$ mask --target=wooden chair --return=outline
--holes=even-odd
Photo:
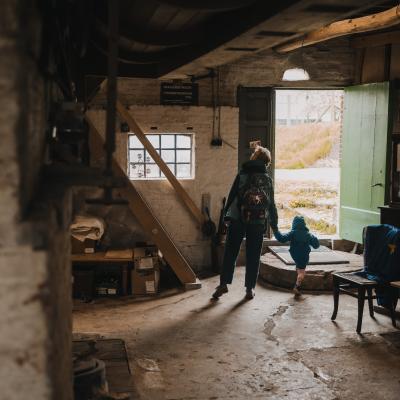
[[[378,283],[376,281],[372,281],[350,273],[333,273],[333,285],[334,307],[333,313],[330,320],[335,320],[337,315],[339,303],[339,299],[340,291],[358,299],[358,315],[357,326],[356,330],[358,334],[361,332],[363,313],[365,300],[367,297],[370,315],[374,319],[373,300],[374,296],[372,290],[377,287]]]
[[[358,312],[357,327],[356,329],[357,333],[361,333],[363,314],[365,299],[368,299],[369,311],[371,318],[374,318],[373,300],[377,297],[373,294],[373,290],[378,286],[378,282],[361,277],[352,273],[333,273],[333,285],[334,307],[333,313],[330,320],[335,320],[337,315],[339,303],[339,299],[340,291],[358,299]],[[390,310],[389,310],[393,326],[396,327],[395,310],[395,294],[393,293]]]
[[[333,273],[333,285],[334,307],[333,313],[331,317],[332,321],[336,319],[338,308],[340,291],[358,299],[358,304],[357,333],[361,333],[363,314],[365,299],[368,299],[369,311],[371,318],[374,318],[374,313],[373,300],[377,297],[373,294],[373,290],[382,285],[382,283],[362,277],[353,272],[354,273]],[[390,297],[390,304],[389,313],[391,317],[393,326],[396,327],[395,308],[399,292],[399,288],[395,288],[388,282],[386,287]],[[365,244],[368,227],[365,227],[362,234],[364,246],[364,265],[367,265],[365,249]]]

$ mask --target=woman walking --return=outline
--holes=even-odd
[[[229,194],[225,209],[225,221],[228,226],[223,262],[219,285],[212,296],[217,299],[229,291],[227,285],[232,283],[235,265],[243,238],[246,237],[246,274],[245,279],[246,299],[254,299],[254,290],[258,276],[260,259],[264,234],[268,220],[274,232],[277,231],[278,216],[274,200],[273,182],[266,170],[271,161],[271,155],[268,149],[258,146],[249,160],[242,165],[242,169],[236,177]]]

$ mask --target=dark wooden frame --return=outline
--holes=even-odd
[[[400,152],[399,148],[400,144],[400,134],[392,135],[391,148],[392,154],[391,161],[392,159],[391,166],[391,192],[390,203],[392,206],[396,206],[400,207],[400,171],[397,170],[397,166],[400,161],[398,158]]]
[[[392,225],[396,227],[400,227],[400,196],[395,195],[396,189],[398,194],[398,184],[400,187],[400,176],[396,178],[395,170],[397,162],[396,145],[400,143],[400,80],[393,80],[390,82],[389,115],[389,122],[388,129],[389,133],[387,147],[387,163],[385,205],[380,207],[381,218],[379,223]]]

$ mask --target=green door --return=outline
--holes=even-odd
[[[340,236],[345,239],[361,243],[363,227],[372,224],[379,224],[380,218],[379,206],[383,206],[385,202],[387,158],[387,147],[389,111],[389,82],[383,82],[350,87],[345,89],[343,130],[342,141],[340,204]]]

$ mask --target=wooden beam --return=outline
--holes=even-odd
[[[140,193],[134,186],[125,173],[125,166],[120,165],[114,156],[113,161],[113,169],[116,175],[126,178],[126,187],[115,189],[122,197],[128,201],[129,207],[150,239],[155,243],[162,253],[164,257],[175,273],[180,281],[186,286],[188,284],[198,286],[198,281],[195,274],[186,260],[175,245],[168,233],[156,217],[147,203]],[[92,134],[91,137],[92,141],[92,145],[101,151],[104,140],[91,120],[89,115],[85,116],[90,126]]]
[[[391,27],[400,23],[400,6],[396,6],[386,11],[358,18],[344,20],[332,23],[322,28],[313,31],[305,35],[303,38],[290,43],[281,45],[275,48],[276,51],[280,53],[286,53],[295,50],[299,48],[308,46],[335,38],[347,35],[377,30]]]
[[[126,122],[137,137],[163,173],[174,188],[178,196],[200,226],[202,225],[205,219],[201,211],[197,206],[169,168],[147,138],[144,132],[134,118],[120,101],[117,101],[117,110],[122,120]]]

